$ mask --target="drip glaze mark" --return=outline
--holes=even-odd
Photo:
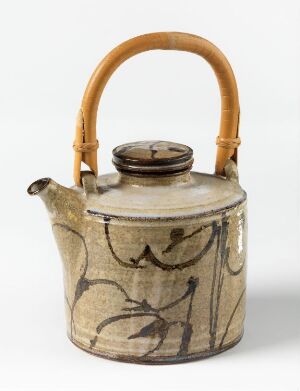
[[[191,292],[189,305],[186,318],[186,321],[184,325],[184,329],[183,333],[179,353],[178,351],[177,356],[181,356],[189,354],[188,353],[188,349],[192,334],[193,330],[192,325],[190,322],[192,314],[192,307],[195,291],[195,289],[190,289]],[[193,280],[189,283],[197,286],[199,282],[198,278],[197,280]]]
[[[219,314],[219,310],[221,295],[224,279],[224,266],[226,263],[229,256],[230,249],[227,245],[228,229],[229,224],[226,216],[223,216],[222,221],[221,228],[219,228],[217,242],[217,246],[214,265],[213,270],[213,274],[211,290],[210,305],[210,339],[209,344],[211,349],[215,348],[217,330]]]
[[[233,269],[230,265],[229,260],[229,256],[228,256],[225,263],[226,264],[226,268],[228,272],[231,276],[235,276],[239,275],[242,271],[245,265],[246,258],[244,255],[243,260],[243,261],[239,268],[236,270]],[[243,234],[243,229],[244,229],[245,225],[245,215],[242,211],[240,220],[238,227],[239,231],[241,228],[242,230],[239,234]],[[239,235],[238,240],[240,240],[240,236]],[[239,242],[238,247],[240,247],[240,243]],[[240,223],[241,221],[241,226],[240,228]],[[238,215],[239,217],[239,214]],[[240,251],[239,252],[240,254]]]
[[[217,242],[215,255],[215,259],[213,269],[212,284],[210,298],[210,329],[209,331],[210,335],[210,339],[209,343],[211,349],[214,347],[215,343],[216,334],[215,313],[215,287],[217,275],[218,259],[219,255],[220,239],[220,229],[218,226]]]
[[[228,231],[229,223],[225,215],[222,217],[222,223],[217,235],[217,245],[214,264],[212,281],[210,301],[210,348],[215,350],[219,314],[219,310],[224,279],[225,267],[229,274],[230,275],[235,277],[241,273],[243,269],[245,261],[241,267],[236,271],[232,270],[229,265],[229,261],[230,247],[227,246]],[[240,303],[245,290],[244,289],[228,321],[225,332],[221,340],[219,347],[220,349],[222,347],[235,313]]]

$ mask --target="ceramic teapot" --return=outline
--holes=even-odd
[[[144,35],[128,40],[110,52],[97,67],[86,89],[78,118],[74,145],[75,155],[74,176],[75,186],[69,189],[59,185],[49,178],[43,178],[30,185],[27,193],[40,195],[48,210],[53,230],[63,262],[65,297],[68,336],[75,345],[98,356],[136,363],[176,363],[211,356],[234,346],[242,337],[245,312],[245,269],[247,237],[246,194],[239,185],[237,167],[239,104],[236,82],[230,65],[220,50],[203,38],[186,33],[164,32]],[[113,162],[118,172],[98,176],[96,126],[97,109],[102,92],[112,73],[128,58],[142,52],[157,49],[188,51],[202,56],[213,68],[219,84],[221,96],[221,119],[217,147],[215,174],[211,175],[191,171],[194,151],[186,145],[163,141],[150,141],[134,142],[119,146],[113,150]],[[82,160],[90,167],[90,171],[81,171]]]

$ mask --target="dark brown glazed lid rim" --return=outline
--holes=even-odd
[[[173,175],[190,170],[193,163],[193,150],[189,147],[185,145],[166,141],[160,141],[142,141],[129,143],[116,147],[113,151],[113,163],[119,172],[120,171],[132,175],[144,176],[167,175]]]

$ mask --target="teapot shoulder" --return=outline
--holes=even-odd
[[[89,195],[87,202],[87,209],[94,214],[109,215],[134,218],[146,217],[153,218],[183,218],[188,216],[214,214],[226,209],[232,208],[246,200],[246,193],[237,182],[227,180],[223,177],[195,172],[191,172],[187,181],[159,182],[155,180],[146,182],[133,180],[133,182],[121,179],[118,173],[102,175],[97,178],[97,192]],[[82,188],[76,190],[83,192]]]

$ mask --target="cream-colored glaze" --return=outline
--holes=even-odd
[[[111,215],[123,217],[154,217],[166,218],[191,216],[215,213],[218,210],[235,205],[245,198],[245,193],[236,182],[229,181],[222,177],[216,177],[215,175],[201,174],[196,172],[192,172],[184,175],[164,178],[154,178],[134,177],[117,173],[104,175],[99,177],[98,182],[100,197],[99,194],[91,194],[88,200],[88,210],[105,215]],[[80,193],[84,191],[82,188],[74,188]]]
[[[91,353],[104,357],[138,363],[169,363],[186,361],[217,354],[235,345],[242,338],[245,307],[247,232],[246,194],[239,185],[236,163],[238,140],[239,105],[236,82],[230,65],[219,49],[205,39],[189,34],[168,32],[144,35],[125,42],[107,55],[94,72],[84,95],[76,130],[74,176],[76,186],[68,189],[45,177],[30,185],[27,193],[39,195],[44,202],[49,214],[53,231],[63,262],[66,312],[68,336],[74,344]],[[107,82],[116,68],[128,58],[141,52],[154,49],[183,50],[200,55],[208,61],[214,70],[220,87],[222,106],[216,165],[216,172],[219,176],[189,172],[193,161],[191,149],[183,145],[159,141],[137,142],[132,146],[121,146],[114,150],[114,163],[121,173],[104,175],[97,178],[96,136],[96,119],[99,100]],[[80,172],[81,160],[87,164],[93,172]]]
[[[100,356],[131,362],[144,363],[180,362],[210,356],[234,346],[242,336],[245,311],[245,295],[247,236],[246,203],[245,194],[236,181],[238,171],[232,166],[233,180],[195,173],[165,178],[139,178],[113,174],[98,177],[98,188],[93,174],[83,174],[83,189],[67,189],[50,180],[41,180],[31,185],[28,192],[38,194],[45,203],[49,213],[53,230],[63,262],[66,310],[68,334],[72,342],[83,349]]]

